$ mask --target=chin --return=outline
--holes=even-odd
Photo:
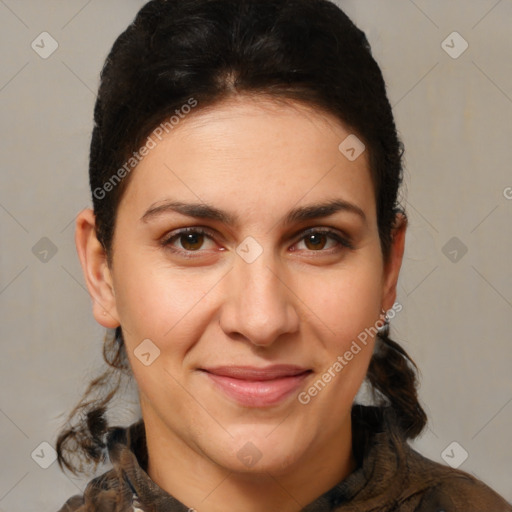
[[[238,425],[235,434],[231,428],[226,429],[234,436],[212,445],[209,437],[209,444],[211,449],[206,448],[204,451],[219,465],[230,471],[249,474],[268,473],[275,475],[289,471],[292,467],[300,461],[311,441],[303,438],[297,439],[290,430],[290,425],[284,425],[280,426],[272,425],[263,425],[259,427]]]

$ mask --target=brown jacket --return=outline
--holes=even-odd
[[[395,433],[385,408],[356,405],[352,409],[353,433],[353,448],[358,467],[348,477],[304,508],[302,512],[512,512],[512,506],[487,486],[467,473],[431,461],[415,451]],[[131,512],[140,510],[146,512],[189,512],[193,510],[175,499],[152,481],[146,472],[147,464],[144,423],[142,419],[127,428],[116,427],[110,431],[108,439],[109,456],[113,469],[90,481],[86,488],[83,496],[72,496],[58,512]],[[234,510],[227,505],[226,510],[232,512],[244,512]]]

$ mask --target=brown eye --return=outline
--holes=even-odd
[[[336,231],[323,229],[311,229],[303,234],[299,242],[299,244],[303,243],[307,252],[323,252],[340,250],[344,249],[352,249],[354,248],[351,242],[342,236]]]
[[[199,253],[199,255],[207,249],[207,243],[209,240],[214,248],[215,244],[213,240],[213,235],[208,231],[202,228],[187,228],[172,232],[160,243],[166,248],[177,254],[187,257],[192,253]]]
[[[194,251],[200,249],[204,241],[204,235],[200,233],[186,233],[181,235],[177,238],[181,241],[181,246],[186,250]]]
[[[328,236],[323,233],[314,233],[308,235],[304,238],[305,244],[308,249],[313,250],[323,249],[327,242]]]

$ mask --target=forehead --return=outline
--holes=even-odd
[[[138,211],[171,196],[176,199],[197,202],[203,200],[211,204],[219,204],[240,212],[244,209],[256,213],[276,211],[281,207],[288,208],[302,201],[306,203],[325,198],[342,199],[358,204],[370,218],[375,213],[375,199],[368,163],[368,152],[364,151],[355,159],[346,157],[347,141],[353,146],[354,134],[332,115],[298,102],[278,102],[268,99],[244,97],[235,99],[193,112],[180,120],[169,133],[154,139],[155,144],[134,170],[122,201]]]

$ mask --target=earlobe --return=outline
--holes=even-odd
[[[405,238],[408,221],[405,213],[398,213],[396,216],[392,234],[392,240],[389,258],[384,267],[382,305],[385,310],[389,310],[395,302],[396,298],[396,292],[397,284],[402,263],[405,246]]]
[[[114,328],[120,325],[117,311],[111,271],[108,265],[106,251],[96,236],[95,217],[93,209],[85,209],[79,213],[76,220],[75,241],[77,251],[84,275],[85,281],[93,303],[93,313],[96,320],[99,324],[107,328]]]

